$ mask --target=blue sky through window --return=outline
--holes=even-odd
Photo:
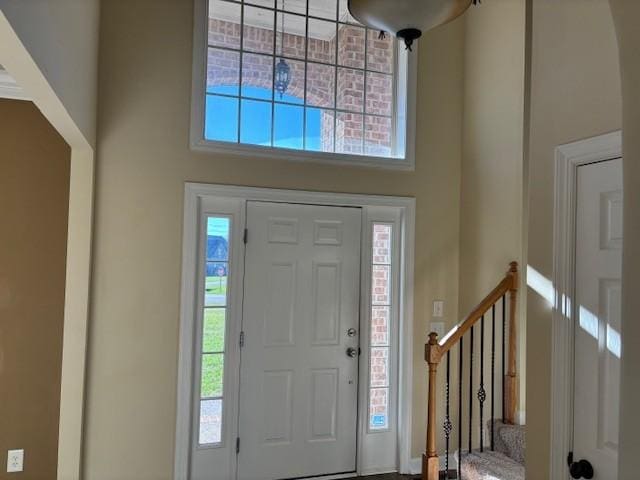
[[[209,217],[207,223],[207,236],[218,236],[223,238],[228,241],[229,237],[230,219],[225,217]]]
[[[305,148],[303,139],[304,135],[304,124],[306,116],[306,150],[322,151],[321,138],[321,109],[306,107],[306,115],[304,106],[275,103],[272,122],[271,102],[226,96],[225,95],[237,95],[237,86],[216,86],[207,88],[205,116],[205,136],[207,140],[234,142],[267,146],[271,146],[272,129],[273,127],[273,146],[282,148],[301,149]],[[245,97],[271,99],[271,90],[266,88],[243,86],[242,90]],[[275,98],[284,102],[300,104],[300,99],[289,95],[284,95],[281,100],[279,96]],[[241,111],[240,126],[238,117],[239,107]]]

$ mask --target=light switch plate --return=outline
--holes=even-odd
[[[433,303],[433,317],[438,318],[443,317],[444,315],[444,301],[440,300],[435,300]]]
[[[7,473],[23,472],[24,453],[24,449],[17,449],[15,450],[8,450],[7,461]]]
[[[441,339],[445,334],[445,326],[444,322],[431,322],[430,327],[431,328],[429,333],[434,332],[438,334],[438,338]]]

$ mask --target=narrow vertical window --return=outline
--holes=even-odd
[[[371,306],[370,316],[369,387],[369,429],[373,431],[380,430],[385,430],[389,428],[390,357],[390,343],[392,300],[392,225],[386,224],[374,223],[372,231]]]
[[[205,260],[204,271],[204,293],[200,353],[200,360],[199,445],[213,445],[221,443],[223,422],[224,394],[225,351],[226,341],[225,336],[228,299],[229,241],[231,222],[229,217],[211,216],[206,218]]]

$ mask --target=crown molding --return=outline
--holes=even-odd
[[[0,98],[5,98],[17,100],[31,100],[26,94],[23,89],[19,86],[15,80],[7,71],[0,67]]]

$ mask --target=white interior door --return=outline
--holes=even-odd
[[[616,480],[617,475],[619,401],[621,340],[620,336],[621,314],[620,305],[621,295],[622,201],[622,159],[617,159],[578,167],[577,185],[575,314],[577,319],[575,330],[574,454],[574,461],[585,459],[592,464],[595,474],[593,478],[601,480]]]
[[[238,480],[289,479],[355,471],[358,381],[361,209],[350,208],[254,202],[249,202],[247,208],[248,243],[246,247],[244,309],[243,316],[244,345],[242,349],[239,424]],[[353,357],[347,355],[347,349],[353,349]]]

